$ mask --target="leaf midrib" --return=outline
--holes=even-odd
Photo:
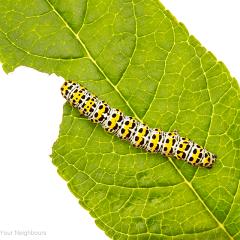
[[[101,73],[106,79],[106,80],[114,89],[119,95],[133,113],[135,118],[141,121],[137,114],[130,105],[121,92],[112,82],[111,80],[105,73],[97,63],[90,53],[86,46],[80,38],[60,14],[51,3],[49,0],[45,0],[55,13],[80,43],[86,52],[89,58],[94,64]],[[211,217],[215,220],[221,229],[226,233],[229,238],[229,239],[233,239],[233,238],[224,226],[216,217],[210,210],[201,197],[197,192],[191,183],[185,177],[180,171],[174,163],[171,158],[168,158],[171,163],[178,173],[183,179],[191,190],[202,204],[209,213]]]
[[[131,110],[134,115],[134,117],[140,121],[140,119],[138,115],[133,109],[128,102],[124,97],[119,89],[114,85],[110,79],[101,68],[97,63],[95,60],[91,55],[85,44],[83,42],[70,26],[65,20],[51,3],[49,0],[45,0],[53,10],[56,14],[70,31],[75,37],[77,40],[82,46],[86,52],[89,58],[94,64],[103,76],[105,77],[107,81],[114,89],[119,95],[126,104],[130,110]]]

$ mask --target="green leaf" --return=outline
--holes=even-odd
[[[0,59],[6,72],[13,71],[17,66],[24,65],[49,73],[55,73],[67,79],[73,79],[81,83],[112,106],[119,108],[126,114],[134,116],[152,127],[160,127],[166,131],[176,129],[218,155],[217,161],[212,170],[194,168],[181,161],[165,158],[158,154],[150,154],[137,149],[107,133],[100,127],[79,116],[78,112],[66,104],[58,138],[53,147],[52,157],[60,175],[67,181],[70,189],[79,200],[80,204],[96,219],[96,223],[112,239],[144,240],[163,239],[240,239],[240,190],[239,186],[240,172],[240,107],[239,88],[236,79],[232,78],[223,63],[217,61],[215,57],[202,46],[157,0],[80,0],[64,0],[6,1],[0,0]]]

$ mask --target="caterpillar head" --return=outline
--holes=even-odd
[[[61,88],[61,92],[63,96],[66,100],[68,100],[70,96],[73,91],[74,90],[78,87],[80,86],[76,83],[72,81],[65,81],[62,86]]]
[[[212,168],[213,165],[216,160],[217,156],[214,154],[210,152],[206,152],[202,160],[202,166],[208,168]]]

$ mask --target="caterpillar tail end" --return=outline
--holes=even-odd
[[[63,97],[67,100],[69,100],[69,98],[71,94],[72,91],[77,87],[78,87],[78,84],[72,81],[65,81],[61,87],[61,93]]]

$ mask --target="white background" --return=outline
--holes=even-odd
[[[52,145],[57,138],[62,114],[62,106],[64,102],[59,90],[64,79],[52,75],[50,76],[25,67],[21,67],[7,75],[0,69],[0,192],[0,240],[10,239],[41,239],[46,240],[61,239],[108,240],[103,232],[96,227],[94,221],[84,209],[78,204],[77,200],[69,191],[64,180],[61,179],[51,161],[50,157]],[[162,0],[163,4],[176,16],[178,20],[184,23],[188,29],[206,48],[214,53],[217,58],[225,63],[233,76],[240,80],[240,32],[239,28],[240,18],[240,4],[238,0]],[[36,237],[15,235],[14,230],[25,231],[29,230],[36,231],[45,231],[46,235]]]

